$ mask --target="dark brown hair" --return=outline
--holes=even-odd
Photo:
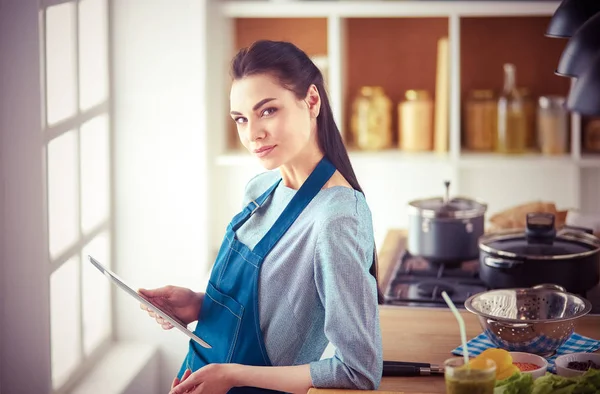
[[[317,117],[317,135],[319,148],[355,190],[364,194],[359,184],[349,158],[339,130],[335,122],[321,72],[306,54],[292,43],[281,41],[259,40],[248,47],[241,49],[232,60],[231,67],[232,79],[237,80],[247,76],[259,74],[267,74],[276,78],[283,87],[293,92],[299,100],[304,99],[311,84],[315,85],[319,93],[321,101],[320,113]],[[378,299],[379,304],[383,303],[383,296],[379,288],[377,277],[377,252],[374,246],[373,262],[369,271],[374,277],[377,283]]]

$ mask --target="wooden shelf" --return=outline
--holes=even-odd
[[[359,164],[362,162],[371,164],[378,161],[385,163],[421,164],[426,163],[450,164],[450,158],[448,153],[428,152],[406,152],[394,149],[388,149],[390,150],[374,151],[363,151],[349,150],[349,156],[352,162]]]
[[[430,162],[449,163],[450,159],[448,154],[433,152],[405,152],[393,149],[374,151],[366,151],[348,150],[349,157],[353,161],[365,161],[382,160],[388,162],[398,162],[415,163]],[[228,166],[245,165],[258,161],[254,157],[247,152],[242,150],[231,150],[217,157],[217,164],[220,166]]]
[[[579,162],[580,163],[580,167],[585,168],[600,168],[600,153],[596,153],[598,154],[583,154]]]
[[[578,166],[582,168],[600,168],[600,155],[585,155],[580,160],[576,160],[570,155],[547,156],[536,153],[530,153],[518,155],[507,155],[492,153],[463,153],[458,158],[457,165],[461,168],[471,168],[505,166],[510,167],[531,166],[548,168],[570,166]],[[398,150],[391,149],[379,151],[364,151],[348,150],[349,156],[353,163],[368,162],[419,164],[425,163],[454,164],[454,160],[447,154],[432,152],[405,152]],[[216,165],[221,166],[244,166],[258,164],[257,159],[245,151],[232,150],[218,156]]]
[[[536,153],[530,153],[509,155],[492,153],[462,153],[459,159],[459,166],[463,168],[473,168],[489,166],[541,166],[548,167],[570,165],[576,165],[575,161],[570,154],[564,155],[549,156]]]
[[[446,17],[455,15],[460,16],[486,16],[490,15],[507,16],[523,16],[552,15],[561,1],[478,1],[383,1],[378,1],[289,1],[285,2],[263,1],[223,1],[221,5],[224,15],[231,17],[325,17],[329,16],[344,17]]]

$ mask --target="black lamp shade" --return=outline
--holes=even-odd
[[[600,116],[600,51],[597,51],[597,55],[588,65],[585,71],[575,82],[570,90],[567,102],[567,108],[572,111],[589,116]]]
[[[600,11],[584,23],[569,40],[560,58],[556,74],[567,77],[577,78],[585,71],[600,50]]]
[[[550,22],[545,35],[549,37],[564,38],[571,38],[575,33],[587,20],[600,11],[600,0],[563,0],[555,12]]]

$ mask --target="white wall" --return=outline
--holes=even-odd
[[[0,238],[2,271],[0,277],[0,298],[2,306],[0,317],[1,332],[0,341],[0,378],[3,392],[7,394],[30,393],[48,393],[51,385],[49,339],[49,289],[46,238],[43,205],[43,180],[41,120],[39,55],[38,0],[4,0],[0,6],[0,175],[1,191]]]
[[[445,179],[455,180],[451,166],[435,162],[422,161],[416,164],[409,164],[399,161],[392,163],[385,163],[375,160],[362,160],[358,159],[353,162],[354,169],[360,184],[364,191],[372,213],[376,244],[380,246],[389,228],[405,227],[407,222],[406,206],[411,199],[441,195],[443,188],[443,183]],[[213,218],[212,227],[212,239],[211,248],[214,252],[219,246],[226,226],[233,214],[237,213],[241,208],[244,186],[253,175],[265,170],[257,164],[244,166],[228,167],[215,167],[214,171],[219,175],[221,181],[213,183],[213,198],[219,198],[219,205]]]
[[[588,197],[583,199],[581,209],[585,212],[593,212],[600,213],[600,168],[588,168],[582,170],[583,195]]]
[[[451,196],[462,195],[484,201],[488,204],[487,218],[500,211],[515,205],[537,200],[553,201],[560,210],[573,208],[593,212],[600,212],[599,195],[600,168],[585,169],[580,199],[576,180],[579,170],[575,164],[562,164],[538,166],[525,162],[520,165],[499,162],[475,167],[457,169],[449,163],[435,160],[391,160],[384,154],[379,160],[374,156],[351,155],[355,172],[364,191],[372,213],[376,244],[380,247],[388,230],[394,228],[408,228],[408,203],[416,199],[442,196],[444,191],[443,181],[451,180]],[[218,248],[224,230],[233,213],[239,211],[244,184],[261,168],[257,166],[215,166],[214,170],[222,181],[213,183],[213,198],[219,198],[220,204],[212,222],[211,250]]]
[[[0,289],[4,287],[4,283],[5,274],[4,265],[6,264],[4,240],[4,234],[6,234],[5,217],[5,205],[4,201],[5,187],[5,180],[4,169],[7,165],[4,163],[2,147],[6,144],[3,133],[3,128],[0,124]],[[2,391],[2,385],[3,371],[1,366],[2,360],[1,355],[0,357],[0,394]],[[4,318],[4,303],[0,301],[0,318]],[[3,74],[3,65],[0,61],[0,81]],[[0,339],[0,355],[3,353],[3,341]],[[2,325],[0,325],[0,338],[4,337]],[[3,100],[2,94],[0,92],[0,101]],[[0,291],[1,296],[4,300],[4,294]],[[0,16],[0,24],[2,23],[2,19]],[[4,47],[0,44],[0,50]],[[0,91],[2,92],[1,88],[2,84],[0,84]]]
[[[113,0],[114,115],[116,156],[116,271],[125,279],[130,280],[134,286],[150,288],[170,284],[189,287],[197,291],[204,289],[207,260],[207,193],[205,103],[207,93],[205,87],[205,2],[197,0]],[[158,392],[166,392],[187,350],[187,337],[175,330],[165,332],[141,310],[131,298],[118,292],[116,296],[117,338],[159,343],[161,347],[161,385]]]

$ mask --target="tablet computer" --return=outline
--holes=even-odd
[[[102,273],[112,282],[121,289],[141,303],[152,309],[175,327],[202,346],[206,348],[211,348],[211,346],[200,338],[198,336],[188,329],[186,325],[178,319],[170,315],[158,306],[149,301],[128,285],[114,273],[105,267],[90,255],[88,255],[88,260]]]

